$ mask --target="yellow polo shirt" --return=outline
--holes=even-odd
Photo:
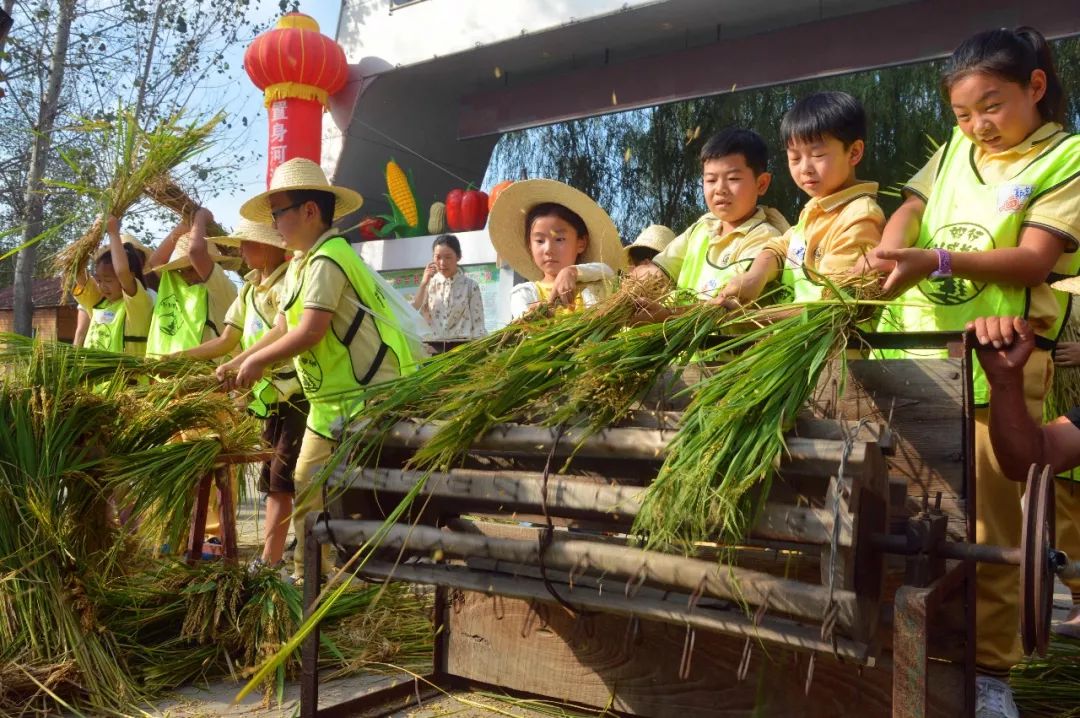
[[[132,297],[121,291],[122,298],[125,309],[125,320],[124,335],[132,337],[147,337],[155,303],[140,281],[135,278],[136,294]],[[85,284],[77,287],[71,292],[78,304],[85,309],[93,322],[94,308],[104,299],[97,287],[91,280]],[[145,355],[146,345],[145,340],[138,342],[130,341],[125,343],[125,353],[140,356]]]
[[[288,268],[288,261],[281,263],[266,279],[259,282],[259,270],[251,270],[244,276],[245,284],[253,285],[250,291],[255,292],[255,304],[262,317],[272,325],[279,313],[285,290],[285,275]],[[224,323],[238,330],[243,333],[246,321],[246,305],[243,300],[244,294],[243,286],[239,293],[230,306],[226,313]]]
[[[821,275],[837,276],[849,272],[861,258],[879,244],[886,218],[876,200],[878,186],[877,182],[859,182],[851,186],[827,196],[810,199],[801,212],[799,218],[806,244],[804,265]],[[791,233],[790,229],[783,237],[769,242],[765,249],[774,252],[781,267],[787,257]]]
[[[1073,255],[1080,246],[1080,177],[1074,177],[1069,181],[1038,196],[1026,209],[1023,224],[1041,228],[1061,238],[1064,243],[1064,252],[1053,269],[1053,274],[1070,275],[1069,266],[1076,259]],[[1016,146],[998,153],[987,153],[976,147],[972,157],[975,167],[983,181],[989,184],[1007,182],[1022,170],[1046,148],[1053,146],[1066,134],[1060,124],[1047,122]],[[1045,283],[1031,289],[1031,305],[1027,317],[1037,332],[1051,327],[1060,312],[1060,307],[1049,285]],[[944,144],[931,158],[903,187],[904,194],[914,194],[925,200],[930,196],[944,149]]]
[[[749,265],[770,242],[779,238],[788,228],[788,223],[777,210],[759,205],[754,213],[731,231],[721,235],[722,221],[710,212],[703,215],[671,242],[665,249],[651,260],[664,271],[672,281],[677,283],[686,258],[697,252],[705,252],[708,263],[715,267],[725,267],[743,261]],[[702,236],[708,236],[708,245],[699,244]]]

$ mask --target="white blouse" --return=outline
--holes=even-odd
[[[439,273],[435,273],[429,282],[424,303],[420,306],[420,311],[431,327],[434,339],[446,341],[478,338],[485,336],[484,307],[480,288],[476,281],[469,277],[459,269],[450,279]]]

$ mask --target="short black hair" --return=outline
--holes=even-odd
[[[462,252],[459,240],[455,235],[449,234],[442,234],[435,239],[432,245],[432,250],[434,251],[436,247],[445,246],[451,249],[455,254],[458,260],[460,260],[462,256]]]
[[[336,196],[331,192],[319,190],[289,190],[285,192],[291,204],[301,205],[309,201],[314,202],[319,210],[321,222],[328,227],[333,225],[336,206]]]
[[[755,176],[766,172],[768,168],[768,147],[760,135],[752,130],[740,128],[726,128],[706,139],[699,156],[702,163],[723,157],[738,154],[743,156],[748,167],[754,172]]]
[[[850,94],[838,90],[811,94],[801,99],[785,114],[781,122],[780,135],[785,148],[794,141],[817,142],[829,136],[842,142],[846,149],[857,140],[865,141],[867,130],[866,112],[860,102]]]

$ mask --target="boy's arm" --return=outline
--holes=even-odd
[[[109,240],[112,265],[121,286],[123,293],[129,297],[134,297],[137,291],[135,278],[130,269],[127,256],[120,235],[120,222],[115,216],[109,216],[106,223]]]
[[[1021,229],[1018,246],[978,252],[950,252],[952,275],[974,281],[1028,287],[1034,287],[1045,282],[1064,250],[1064,240],[1060,236],[1038,227],[1026,226]],[[907,249],[878,251],[878,257],[896,262],[883,287],[887,296],[896,296],[921,281],[939,268],[939,253],[929,249]]]
[[[165,238],[151,254],[146,261],[146,268],[153,268],[166,263],[171,255],[176,243],[180,236],[190,231],[191,227],[187,219],[183,219]]]
[[[209,279],[215,265],[210,256],[208,244],[206,237],[206,227],[208,222],[212,221],[212,214],[205,208],[200,207],[195,213],[191,230],[191,239],[189,247],[189,257],[193,267],[204,281]]]
[[[231,325],[226,325],[224,333],[191,349],[178,353],[187,358],[205,360],[214,359],[228,354],[239,345],[242,334],[238,329]]]
[[[725,304],[733,300],[739,304],[749,303],[758,299],[766,285],[780,274],[782,261],[775,248],[770,247],[758,253],[751,266],[747,271],[736,276],[713,298],[708,301],[715,304]]]
[[[268,331],[254,344],[228,361],[218,366],[216,370],[217,377],[219,381],[226,383],[232,375],[236,373],[243,361],[256,352],[270,345],[282,337],[288,330],[285,319],[284,314],[279,313],[276,318],[274,326]]]
[[[266,367],[294,357],[313,347],[319,343],[329,330],[334,312],[312,308],[304,308],[297,326],[269,345],[251,352],[242,362],[235,378],[235,386],[242,389],[249,388],[262,377]]]

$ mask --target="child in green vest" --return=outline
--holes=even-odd
[[[184,222],[172,231],[150,257],[148,263],[160,276],[157,298],[147,340],[147,354],[158,356],[177,353],[191,349],[223,332],[225,313],[236,296],[236,288],[225,274],[222,263],[235,266],[235,261],[225,257],[206,238],[206,226],[213,216],[204,207],[195,213],[190,229]]]
[[[264,420],[263,441],[276,452],[273,458],[262,464],[258,490],[267,496],[263,552],[255,564],[275,566],[281,562],[292,510],[294,491],[293,475],[303,436],[308,408],[290,361],[272,369],[269,377],[261,379],[251,390],[248,411]],[[272,329],[282,303],[285,285],[284,278],[288,265],[284,240],[272,227],[242,219],[236,230],[229,236],[212,238],[220,246],[239,246],[244,263],[251,268],[237,297],[227,311],[222,335],[182,353],[194,359],[216,359],[228,355],[238,347],[248,349]]]
[[[710,137],[701,149],[703,196],[709,210],[652,259],[633,269],[634,276],[665,276],[677,287],[691,291],[701,300],[711,299],[734,277],[748,269],[758,254],[772,241],[779,239],[789,224],[777,210],[758,204],[772,182],[768,169],[768,148],[760,136],[751,130],[728,128]],[[669,315],[670,311],[652,309],[654,319]]]
[[[856,177],[856,168],[865,153],[866,113],[856,98],[844,92],[821,92],[802,98],[784,115],[779,132],[785,145],[789,172],[796,185],[811,198],[800,213],[799,222],[781,237],[770,240],[745,272],[732,278],[713,302],[742,304],[758,299],[769,282],[779,276],[790,299],[799,303],[820,299],[828,277],[848,274],[861,258],[879,243],[885,216],[876,201],[877,183],[861,181]]]
[[[1035,29],[989,30],[965,40],[947,60],[942,85],[958,124],[947,141],[905,187],[906,200],[888,222],[880,248],[869,257],[868,267],[885,273],[884,290],[897,298],[881,318],[882,331],[959,331],[979,316],[1023,316],[1035,331],[1037,347],[1024,367],[1024,383],[1029,413],[1040,421],[1052,371],[1051,351],[1064,319],[1067,297],[1055,293],[1047,283],[1080,271],[1080,138],[1063,130],[1067,105],[1048,44]],[[976,660],[979,671],[977,716],[1017,716],[1006,677],[1021,655],[1018,633],[1018,569],[980,562],[976,570]],[[978,542],[1015,547],[1021,535],[1021,486],[1006,479],[991,449],[988,427],[989,386],[978,368],[975,391],[976,533]],[[1059,526],[1074,521],[1080,502],[1058,481]],[[1072,556],[1080,545],[1059,546]]]
[[[294,476],[297,492],[301,494],[336,449],[335,434],[363,408],[361,396],[365,386],[415,370],[416,363],[409,340],[398,325],[394,309],[374,274],[332,223],[362,206],[362,197],[352,190],[331,185],[317,163],[299,157],[284,163],[275,170],[269,190],[246,202],[240,209],[241,215],[255,222],[272,223],[296,255],[289,263],[285,297],[272,330],[230,362],[218,368],[218,375],[227,387],[249,388],[261,379],[266,369],[291,358],[310,408]],[[321,498],[316,491],[309,501],[295,508],[293,516],[297,539],[293,576],[303,579],[304,519],[310,510],[321,508]],[[323,551],[324,571],[330,569]]]
[[[119,219],[109,216],[106,223],[109,246],[96,254],[94,280],[90,283],[84,273],[77,278],[73,296],[89,315],[89,323],[82,346],[140,356],[144,354],[154,304],[146,289],[143,274],[143,250],[149,251],[129,235],[121,235]]]

